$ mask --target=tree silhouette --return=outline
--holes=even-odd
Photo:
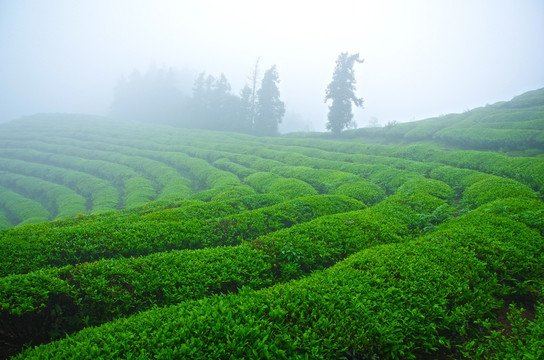
[[[332,105],[329,106],[328,121],[326,126],[333,134],[338,135],[346,128],[353,124],[352,102],[356,106],[361,107],[364,99],[355,97],[356,84],[353,67],[355,62],[361,63],[365,60],[359,58],[359,54],[350,55],[349,53],[345,52],[340,54],[336,62],[335,70],[333,75],[333,79],[326,90],[325,102],[332,99]]]
[[[280,124],[285,113],[285,108],[284,104],[280,99],[280,93],[277,84],[279,81],[279,77],[275,65],[265,72],[260,88],[257,93],[258,97],[257,110],[254,126],[254,132],[258,135],[276,135],[278,132],[278,124]]]

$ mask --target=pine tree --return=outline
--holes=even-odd
[[[353,124],[352,101],[355,106],[361,107],[364,99],[355,97],[356,84],[353,67],[355,62],[361,63],[365,60],[359,58],[359,54],[350,55],[346,52],[340,54],[336,62],[335,70],[333,75],[333,79],[326,90],[325,102],[332,99],[332,105],[329,106],[328,121],[326,126],[333,134],[338,135],[346,128]]]
[[[254,133],[258,135],[276,135],[278,132],[278,125],[280,124],[285,113],[285,108],[284,104],[280,99],[280,93],[277,84],[279,81],[279,77],[275,65],[265,72],[260,88],[257,93],[258,97],[257,110],[254,125]]]

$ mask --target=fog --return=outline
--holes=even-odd
[[[256,60],[260,59],[261,74],[275,63],[279,74],[281,97],[287,109],[282,130],[324,130],[328,108],[323,101],[327,84],[331,81],[336,59],[340,52],[360,53],[365,62],[356,65],[357,95],[364,98],[364,109],[356,109],[354,119],[360,128],[376,118],[381,125],[391,121],[405,122],[468,109],[511,98],[526,91],[544,87],[544,4],[541,0],[357,1],[300,1],[286,0],[266,1],[187,1],[28,0],[24,1],[0,0],[0,122],[39,112],[70,112],[108,115],[113,99],[113,89],[120,78],[136,69],[145,72],[152,66],[178,69],[187,81],[181,85],[183,91],[190,92],[193,77],[202,71],[217,76],[224,73],[236,95],[247,82]]]

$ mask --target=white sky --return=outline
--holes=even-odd
[[[393,120],[406,121],[456,112],[510,98],[526,91],[544,87],[544,0],[389,0],[363,1],[277,0],[273,1],[227,0],[130,1],[97,0],[0,0],[0,122],[38,112],[65,112],[106,113],[113,97],[113,87],[122,74],[129,74],[135,67],[145,72],[152,64],[214,74],[225,73],[235,93],[240,92],[258,56],[263,72],[275,63],[280,77],[281,98],[286,102],[287,110],[312,123],[312,130],[325,130],[327,107],[323,100],[326,86],[331,80],[336,58],[341,51],[359,52],[366,62],[356,65],[358,95],[365,99],[364,109],[355,111],[355,119],[362,127],[374,116],[382,123]]]

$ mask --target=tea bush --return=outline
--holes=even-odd
[[[128,318],[108,323],[96,328],[88,328],[71,337],[23,352],[18,358],[36,359],[45,358],[124,358],[141,356],[163,358],[240,358],[257,356],[261,358],[315,358],[328,359],[354,357],[416,358],[420,355],[429,354],[450,343],[470,323],[489,314],[499,304],[493,296],[495,289],[492,273],[487,272],[484,265],[463,248],[446,252],[436,243],[418,242],[378,246],[362,251],[330,269],[297,281],[278,285],[255,292],[246,289],[235,295],[207,298],[194,302],[185,302],[180,305],[153,310]]]
[[[315,196],[292,200],[265,208],[248,211],[235,215],[220,218],[202,219],[194,219],[183,222],[167,221],[153,222],[143,219],[127,222],[125,218],[119,221],[112,217],[100,222],[88,223],[83,226],[62,227],[39,233],[25,232],[23,228],[7,232],[0,233],[0,249],[5,255],[0,260],[0,272],[2,276],[36,270],[45,266],[60,266],[120,256],[140,256],[154,252],[178,249],[192,249],[212,246],[237,245],[244,239],[248,239],[324,215],[357,209],[363,206],[360,202],[350,198],[339,196]]]
[[[489,177],[473,184],[464,191],[462,202],[469,208],[474,208],[483,205],[488,202],[498,199],[502,199],[512,197],[532,199],[536,199],[537,197],[533,190],[527,186],[513,180],[497,177]]]
[[[343,195],[351,197],[369,205],[377,203],[385,198],[385,191],[379,186],[369,181],[363,180],[356,180],[358,181],[348,182],[341,185],[333,191],[334,194]]]

